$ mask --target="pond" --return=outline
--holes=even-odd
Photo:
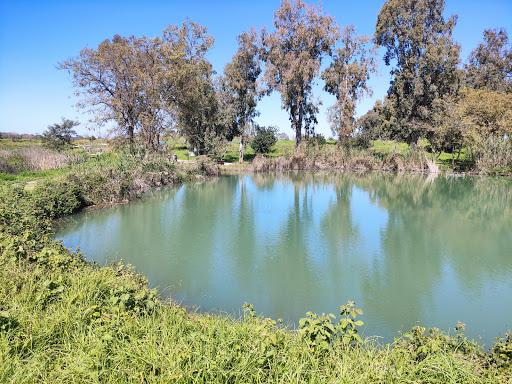
[[[460,321],[467,324],[466,335],[489,347],[497,336],[502,336],[512,325],[512,181],[504,179],[380,173],[297,172],[293,173],[225,176],[204,182],[187,184],[153,192],[135,203],[87,211],[64,219],[55,232],[67,247],[80,248],[88,258],[103,265],[114,260],[132,264],[165,296],[187,305],[197,306],[202,310],[219,310],[239,315],[244,302],[252,303],[257,312],[269,317],[295,323],[309,311],[339,315],[339,306],[352,299],[364,311],[362,333],[367,336],[379,335],[385,343],[416,325],[440,328],[449,332]]]

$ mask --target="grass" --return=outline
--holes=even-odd
[[[391,140],[374,140],[366,151],[368,155],[375,156],[382,159],[393,154],[397,154],[401,156],[406,157],[410,149],[408,144]],[[182,138],[165,137],[166,149],[171,154],[176,154],[179,160],[190,160],[195,161],[197,157],[190,157],[187,142]],[[266,158],[273,159],[280,157],[287,159],[295,154],[295,140],[279,140],[272,149],[270,153],[266,154]],[[15,151],[22,149],[27,149],[35,145],[40,146],[39,142],[27,140],[21,140],[13,142],[3,138],[0,142],[0,150]],[[229,163],[238,163],[239,157],[238,149],[239,145],[239,138],[235,138],[232,142],[228,143],[223,160]],[[442,152],[436,161],[441,171],[452,171],[451,153]],[[17,176],[15,180],[29,180],[31,177],[37,179],[55,176],[58,172],[57,170],[56,174],[36,172],[30,173],[22,172]],[[456,162],[457,169],[461,169],[468,170],[470,167],[469,156],[467,149],[463,149],[458,162]],[[256,155],[250,145],[245,145],[244,152],[244,162],[252,162]],[[337,146],[337,142],[333,140],[328,140],[322,149],[328,152],[333,148]],[[428,141],[421,139],[417,146],[424,148],[428,148]],[[88,140],[75,141],[75,145],[91,144]],[[13,180],[12,178],[0,173],[0,180]],[[76,155],[84,155],[81,149],[76,149],[71,152]]]
[[[0,300],[4,316],[0,323],[0,382],[25,383],[49,382],[54,383],[167,383],[171,382],[232,383],[262,382],[319,383],[329,382],[368,383],[422,382],[427,383],[502,383],[507,371],[486,367],[486,360],[476,352],[466,354],[440,349],[420,358],[403,339],[391,345],[380,345],[376,339],[367,339],[353,348],[335,344],[325,349],[313,349],[293,330],[280,327],[270,320],[246,314],[240,318],[191,312],[171,302],[159,302],[145,284],[144,279],[122,265],[114,265],[100,268],[89,264],[61,249],[53,247],[50,255],[36,263],[2,257],[0,261]]]
[[[155,301],[141,278],[121,265],[97,268],[75,260],[65,261],[65,267],[52,268],[53,260],[36,265],[24,262],[10,262],[2,259],[0,297],[9,320],[0,335],[0,382],[94,383],[140,382],[341,382],[375,383],[410,382],[477,383],[498,382],[498,372],[479,372],[481,366],[478,361],[458,359],[457,355],[441,351],[419,361],[401,344],[381,346],[373,338],[356,347],[341,349],[340,345],[324,350],[313,350],[293,331],[275,326],[273,322],[257,317],[247,316],[236,319],[226,315],[218,316],[188,312],[175,304]],[[135,302],[122,308],[119,304],[125,294]],[[66,260],[64,250],[60,260]]]

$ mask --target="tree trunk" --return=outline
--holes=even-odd
[[[301,122],[302,124],[301,120],[302,120],[299,116],[299,120],[297,123],[295,128],[296,138],[296,149],[297,149],[301,141]]]
[[[302,105],[300,102],[298,108],[299,112],[298,119],[295,129],[296,135],[296,150],[297,150],[301,141],[301,132],[303,117]]]
[[[131,155],[135,154],[134,139],[134,128],[131,126],[129,126],[128,129],[129,138],[130,152],[133,154]]]
[[[243,135],[242,135],[240,140],[239,151],[239,162],[240,164],[243,163]]]

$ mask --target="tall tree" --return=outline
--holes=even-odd
[[[258,78],[262,71],[259,56],[260,48],[258,44],[258,37],[255,30],[252,29],[248,32],[244,32],[237,37],[239,47],[231,62],[227,64],[224,70],[224,77],[222,83],[222,90],[226,96],[228,105],[232,108],[233,125],[232,136],[241,136],[239,162],[243,163],[243,152],[244,140],[248,133],[250,125],[254,123],[254,118],[260,114],[256,109],[258,100],[261,98],[261,93],[258,87]]]
[[[107,39],[100,44],[96,50],[89,48],[83,49],[78,56],[65,61],[59,64],[61,69],[67,70],[73,77],[73,84],[75,88],[75,95],[82,98],[77,104],[80,109],[84,109],[94,115],[94,121],[98,126],[102,126],[113,120],[117,125],[114,129],[118,134],[126,135],[133,145],[136,131],[140,126],[142,110],[141,99],[144,92],[144,84],[140,76],[136,45],[143,43],[133,36],[127,39],[116,34],[112,40]]]
[[[291,0],[282,0],[280,8],[274,13],[274,32],[268,34],[264,28],[262,35],[263,57],[265,64],[264,79],[268,86],[270,91],[276,89],[281,95],[282,107],[288,112],[292,127],[296,135],[296,147],[300,142],[303,128],[307,136],[314,133],[314,126],[317,122],[316,117],[318,108],[313,99],[312,88],[315,77],[318,77],[321,66],[323,56],[330,53],[334,38],[333,33],[334,19],[322,11],[321,6],[308,5],[300,0],[295,0],[292,4]]]
[[[446,22],[443,17],[444,0],[388,0],[381,9],[376,25],[375,42],[386,49],[384,58],[386,65],[390,65],[392,60],[396,60],[396,66],[390,71],[393,76],[388,94],[394,96],[394,108],[401,128],[403,139],[410,143],[414,143],[425,134],[425,122],[428,118],[434,100],[455,92],[459,86],[460,76],[458,69],[460,47],[454,43],[451,36],[457,17],[453,15]]]
[[[165,81],[167,93],[165,98],[169,109],[174,109],[179,131],[197,151],[208,151],[213,138],[224,135],[219,122],[219,102],[217,92],[213,80],[214,71],[210,62],[206,59],[206,55],[213,45],[215,39],[208,35],[206,28],[194,22],[188,21],[183,23],[182,27],[170,26],[163,32],[163,40],[165,48],[166,67],[170,69],[166,73]]]
[[[367,47],[370,40],[367,36],[357,36],[355,30],[355,26],[350,25],[342,29],[341,37],[339,40],[342,46],[337,48],[333,55],[333,60],[330,66],[322,73],[322,77],[325,81],[324,89],[328,92],[336,97],[336,104],[329,109],[329,119],[333,134],[337,135],[340,141],[348,137],[354,132],[355,126],[355,113],[356,105],[360,98],[366,94],[371,94],[371,90],[367,83],[371,73],[376,73],[377,65],[375,59],[376,51],[376,47]]]
[[[95,123],[100,126],[111,122],[115,123],[114,132],[128,138],[131,144],[139,138],[146,148],[153,150],[157,148],[160,135],[171,120],[176,118],[176,111],[184,102],[184,98],[195,92],[194,88],[199,79],[207,79],[211,73],[211,65],[205,58],[205,54],[213,44],[213,38],[208,35],[204,27],[187,20],[181,27],[171,25],[162,32],[162,36],[151,39],[146,37],[139,38],[132,36],[127,38],[116,35],[112,40],[107,39],[99,45],[97,49],[86,48],[77,56],[59,64],[60,69],[66,70],[71,74],[76,95],[81,98],[76,106],[93,114]]]
[[[508,34],[504,28],[498,29],[488,29],[483,32],[484,37],[484,41],[479,44],[476,49],[472,51],[469,57],[469,64],[465,66],[467,74],[467,82],[469,86],[476,89],[485,88],[495,91],[499,91],[512,92],[512,46],[509,42]]]

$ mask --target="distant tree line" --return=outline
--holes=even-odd
[[[460,154],[462,147],[470,147],[476,160],[482,147],[498,152],[503,140],[511,134],[512,51],[505,29],[485,30],[483,42],[471,53],[466,64],[461,65],[459,45],[451,37],[458,17],[444,18],[444,0],[388,0],[379,13],[373,40],[357,33],[353,26],[340,26],[318,5],[309,5],[299,0],[282,0],[280,8],[274,13],[273,29],[249,30],[237,36],[238,49],[221,74],[217,76],[207,58],[215,40],[202,25],[187,20],[180,26],[171,25],[155,38],[115,36],[101,43],[97,49],[86,48],[77,56],[59,64],[60,68],[68,71],[72,78],[80,108],[92,112],[98,126],[114,123],[113,132],[150,151],[156,150],[162,135],[178,131],[197,151],[209,153],[238,135],[243,142],[256,134],[257,103],[262,97],[276,90],[280,95],[283,109],[287,111],[298,146],[303,136],[314,138],[319,102],[312,95],[313,84],[322,79],[324,90],[335,97],[335,104],[329,107],[329,120],[332,132],[341,143],[356,136],[402,140],[414,146],[420,138],[428,138],[433,152],[448,151]],[[386,97],[359,119],[355,118],[356,105],[363,96],[372,94],[367,81],[376,73],[377,47],[385,48],[384,62],[391,67],[392,80]]]
[[[31,140],[40,139],[42,135],[28,134],[24,133],[22,134],[10,132],[0,132],[0,139],[15,141],[24,140]]]

